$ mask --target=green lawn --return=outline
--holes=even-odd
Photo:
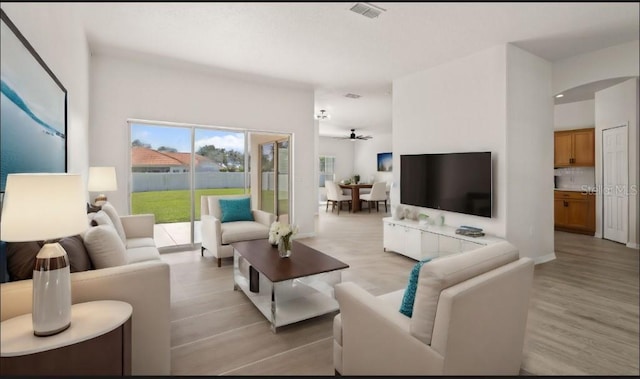
[[[274,204],[274,190],[262,190],[261,193],[261,199],[262,207],[261,209],[267,212],[275,213]],[[289,204],[289,200],[286,195],[286,193],[281,193],[280,195],[281,199],[279,201],[279,206],[280,214],[288,214]]]
[[[132,214],[140,214],[151,213],[155,214],[156,223],[190,222],[190,191],[186,190],[173,190],[171,191],[160,191],[136,192],[131,194]],[[200,200],[202,195],[223,195],[240,194],[244,193],[243,188],[221,188],[217,189],[201,189],[195,191],[195,214],[196,220],[200,220]]]

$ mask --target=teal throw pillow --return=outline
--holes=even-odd
[[[417,287],[420,270],[423,264],[430,262],[431,258],[426,259],[422,260],[415,264],[410,274],[407,288],[405,290],[400,309],[401,313],[408,317],[412,317],[413,309]]]
[[[233,199],[219,199],[219,203],[221,212],[221,222],[246,221],[254,221],[253,215],[251,211],[250,199],[248,196],[247,198]]]

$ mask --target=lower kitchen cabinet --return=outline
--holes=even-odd
[[[594,235],[595,231],[595,194],[571,191],[560,191],[556,190],[554,196],[554,226],[556,230]]]

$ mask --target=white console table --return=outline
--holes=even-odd
[[[493,236],[487,235],[480,237],[471,237],[454,233],[457,228],[449,226],[421,225],[418,221],[408,220],[395,220],[391,217],[383,218],[383,245],[385,251],[392,251],[406,256],[416,260],[439,257],[471,250],[487,245],[503,241],[503,239]]]

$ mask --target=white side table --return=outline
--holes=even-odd
[[[3,321],[0,325],[0,374],[5,375],[131,375],[131,325],[132,305],[121,301],[106,300],[74,304],[71,310],[71,325],[67,330],[55,335],[43,337],[33,335],[32,314],[26,314]]]

